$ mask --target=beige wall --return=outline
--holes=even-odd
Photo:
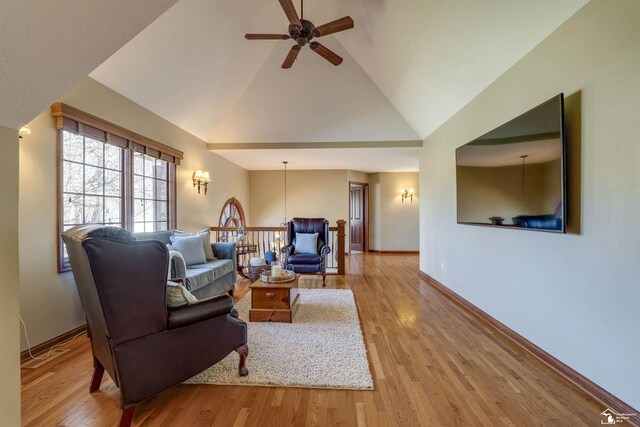
[[[370,177],[370,173],[348,170],[350,171],[347,171],[348,180],[351,182],[365,183],[369,183]]]
[[[381,199],[380,195],[381,191],[381,173],[372,173],[370,176],[369,185],[370,201],[369,205],[370,221],[369,219],[370,229],[369,234],[370,240],[369,245],[371,250],[382,250],[383,246],[382,241],[382,214]]]
[[[371,249],[383,251],[419,251],[419,178],[417,172],[400,172],[388,173],[381,173],[371,174],[370,191],[373,195],[373,203],[371,203],[371,221],[372,225]],[[414,189],[413,203],[408,198],[403,202],[400,193],[403,188]]]
[[[336,226],[336,221],[342,219],[348,222],[349,208],[349,199],[348,174],[346,170],[287,170],[286,213],[287,221],[295,217],[319,217],[326,218],[331,226]],[[284,170],[276,171],[249,171],[251,218],[250,225],[259,226],[277,226],[284,222],[285,197],[284,192]],[[346,226],[346,232],[345,251],[348,251],[349,232]]]
[[[58,274],[56,263],[57,244],[56,227],[56,131],[54,121],[47,108],[29,124],[32,134],[24,138],[20,146],[20,185],[23,190],[20,194],[20,261],[21,283],[20,290],[21,312],[27,326],[32,346],[84,324],[84,319],[71,273]],[[177,213],[178,227],[188,230],[198,230],[216,224],[223,204],[230,197],[238,197],[245,209],[249,209],[248,172],[236,165],[207,150],[204,142],[91,79],[87,78],[61,97],[60,101],[131,130],[183,151],[185,159],[177,169]],[[209,170],[213,181],[206,196],[198,195],[190,180],[194,169]],[[22,349],[27,348],[23,338]]]
[[[439,129],[426,139],[420,155],[421,208],[420,217],[421,241],[420,268],[492,316],[632,406],[640,408],[639,383],[640,342],[636,338],[639,324],[640,230],[636,225],[640,206],[640,144],[638,140],[640,133],[640,48],[640,3],[636,0],[592,0]],[[562,234],[458,225],[456,221],[455,149],[559,93],[572,94],[582,92],[582,204],[581,208],[582,234]]]
[[[307,171],[287,170],[287,220],[296,216],[305,217],[326,217],[334,227],[336,219],[349,219],[349,181],[369,183],[369,237],[370,249],[379,250],[402,250],[417,251],[419,246],[418,241],[418,173],[370,173],[340,170],[325,170]],[[250,171],[250,192],[252,225],[273,226],[279,225],[284,220],[284,185],[283,171]],[[407,201],[401,204],[400,191],[404,187],[413,187],[416,192],[413,204]],[[349,230],[347,222],[346,249],[348,253]]]
[[[296,217],[323,217],[329,220],[331,226],[335,226],[337,219],[348,220],[348,207],[349,195],[347,171],[343,170],[287,170],[287,220]],[[251,225],[262,226],[279,226],[284,220],[284,170],[275,171],[249,171]]]
[[[0,127],[0,145],[3,155],[3,164],[0,170],[0,242],[0,309],[0,376],[0,425],[7,426],[20,426],[20,371],[19,292],[19,274],[18,259],[19,245],[18,241],[19,221],[18,201],[19,197],[19,145],[18,134],[16,130]]]
[[[522,215],[532,215],[553,214],[561,199],[560,184],[561,186],[560,159],[549,162],[527,165],[525,176],[525,206],[523,210],[522,187],[522,166],[486,167],[457,166],[456,171],[458,220],[462,222],[489,223],[489,216],[499,216],[505,218],[505,224],[511,224],[513,216]]]

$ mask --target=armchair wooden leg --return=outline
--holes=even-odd
[[[235,349],[235,350],[239,355],[240,356],[239,363],[239,376],[247,376],[249,372],[245,365],[249,353],[249,349],[247,344],[245,344],[241,346]]]
[[[100,387],[104,372],[104,368],[99,361],[94,359],[94,370],[90,387],[90,392],[97,391]]]
[[[322,286],[325,287],[326,285],[326,273],[324,270],[322,273]]]
[[[130,427],[133,417],[135,409],[135,406],[134,406],[122,410],[119,427]]]

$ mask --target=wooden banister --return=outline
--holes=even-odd
[[[280,256],[280,248],[286,245],[286,236],[287,228],[284,226],[245,226],[244,229],[245,242],[258,245],[258,251],[254,256],[264,256],[265,251],[274,250],[279,258]],[[329,226],[330,238],[330,242],[328,242],[332,248],[333,254],[329,254],[328,266],[341,275],[345,275],[345,220],[338,220],[336,226]],[[237,236],[238,227],[225,227],[213,226],[209,228],[213,236],[213,241],[226,241],[227,236]]]
[[[244,228],[245,232],[248,231],[286,231],[286,227],[280,226],[271,227],[261,226],[260,227],[254,226],[246,226],[242,228]],[[237,232],[238,228],[236,227],[217,227],[213,226],[209,228],[212,231],[228,231],[233,232],[233,231]]]
[[[338,257],[337,261],[338,265],[338,275],[345,275],[345,228],[346,220],[337,220],[337,235],[338,239],[337,245]]]

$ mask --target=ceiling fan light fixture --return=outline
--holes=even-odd
[[[282,69],[289,69],[293,64],[301,48],[308,44],[312,49],[326,60],[336,66],[341,64],[344,60],[340,56],[321,44],[311,40],[317,38],[354,28],[354,21],[349,15],[317,27],[310,21],[302,18],[303,14],[303,0],[301,0],[301,15],[299,18],[292,0],[278,0],[290,24],[288,28],[289,35],[269,34],[245,34],[246,40],[286,40],[291,39],[296,42],[287,55],[282,65]]]

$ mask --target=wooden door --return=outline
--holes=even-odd
[[[352,184],[350,187],[350,251],[364,251],[365,249],[365,208],[365,189],[363,185],[358,185]]]

